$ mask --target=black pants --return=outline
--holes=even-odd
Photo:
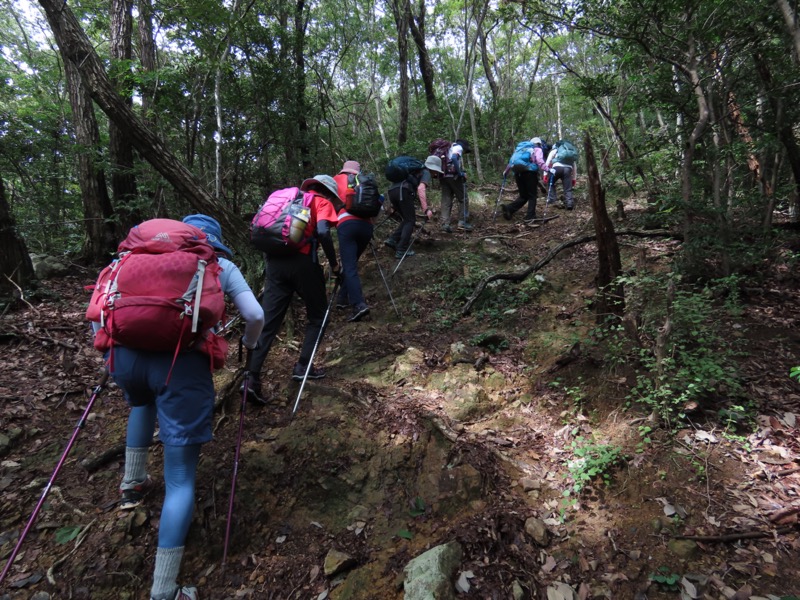
[[[271,257],[267,259],[265,289],[262,301],[265,317],[265,324],[258,342],[258,347],[251,353],[250,368],[253,373],[259,374],[274,340],[279,331],[292,300],[293,294],[297,293],[303,300],[306,306],[307,322],[299,362],[303,367],[308,365],[327,310],[327,299],[324,275],[322,267],[312,259],[312,255],[299,254],[287,257]]]
[[[396,244],[396,250],[399,252],[405,252],[409,247],[410,241],[416,222],[416,215],[414,203],[415,194],[409,192],[405,185],[398,186],[397,190],[390,190],[390,197],[394,210],[398,212],[402,219],[400,224],[390,237]]]
[[[536,219],[536,209],[538,190],[538,171],[523,171],[514,175],[518,190],[519,195],[518,199],[508,204],[508,209],[512,214],[527,204],[527,210],[525,220]]]

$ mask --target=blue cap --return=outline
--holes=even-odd
[[[216,250],[225,253],[229,258],[233,255],[232,251],[222,243],[221,225],[212,217],[202,214],[195,214],[184,217],[182,221],[187,224],[193,225],[205,233],[208,243]]]

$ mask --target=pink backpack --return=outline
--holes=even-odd
[[[295,187],[274,191],[255,215],[251,224],[251,242],[253,246],[271,256],[285,256],[295,254],[310,242],[313,232],[312,228],[308,226],[311,216],[311,204],[314,197],[313,192],[304,192]]]
[[[101,324],[94,341],[95,348],[105,352],[117,344],[140,350],[177,352],[193,348],[209,354],[213,369],[223,365],[227,349],[225,340],[208,331],[224,320],[225,302],[219,279],[220,267],[214,250],[201,230],[191,225],[168,219],[152,219],[132,228],[118,248],[119,257],[100,272],[86,313],[87,319]]]

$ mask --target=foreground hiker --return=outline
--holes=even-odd
[[[177,353],[163,348],[129,347],[112,339],[116,335],[125,340],[124,331],[111,329],[105,314],[105,328],[94,322],[97,348],[111,335],[110,372],[131,407],[127,425],[124,475],[122,480],[120,509],[132,509],[155,486],[147,471],[148,448],[152,442],[157,418],[159,426],[159,437],[163,445],[165,495],[159,523],[157,547],[150,600],[197,600],[197,589],[177,584],[186,539],[194,509],[196,471],[202,445],[212,439],[212,422],[215,394],[209,361],[220,367],[227,347],[225,343],[220,350],[212,349],[214,337],[209,332],[196,340],[191,347]],[[215,319],[222,314],[224,303],[217,309],[215,287],[231,299],[246,323],[243,344],[254,349],[263,324],[263,311],[239,270],[229,259],[231,252],[223,243],[219,222],[208,216],[199,214],[185,217],[183,223],[162,219],[145,223],[133,229],[124,243],[127,249],[172,239],[188,231],[188,250],[149,255],[147,264],[137,267],[134,261],[121,266],[118,282],[121,290],[127,285],[120,281],[124,270],[131,270],[141,291],[157,297],[166,278],[175,279],[174,266],[157,263],[160,257],[170,260],[173,255],[188,255],[197,269],[198,257],[205,261],[204,278],[212,280],[210,286],[202,286]],[[143,340],[154,340],[166,329],[169,315],[153,323],[139,325],[141,331],[135,332]],[[123,320],[121,305],[110,319]],[[190,285],[194,273],[189,270],[185,286]],[[129,242],[138,232],[142,234],[136,243]],[[212,248],[206,254],[201,246],[209,244]],[[123,290],[117,302],[127,298]],[[201,327],[206,328],[212,324],[203,322]]]
[[[261,245],[251,236],[255,246],[265,250],[266,270],[265,288],[262,300],[265,316],[265,324],[256,349],[252,351],[248,363],[250,371],[248,395],[265,403],[260,380],[260,372],[273,342],[279,331],[295,293],[303,299],[306,309],[307,320],[304,339],[299,358],[292,371],[292,378],[298,382],[304,378],[327,308],[327,296],[323,269],[319,262],[317,248],[321,245],[333,274],[339,278],[341,273],[331,233],[338,220],[334,203],[340,203],[336,182],[330,175],[317,175],[304,181],[299,188],[289,188],[273,193],[254,219],[254,226],[275,198],[284,198],[302,203],[306,211],[296,244],[278,240],[273,246],[270,239],[263,240],[266,245]],[[267,238],[276,232],[279,236],[283,227],[271,227],[272,223],[266,223],[262,234]],[[318,379],[325,377],[324,369],[312,366],[307,378]]]
[[[371,241],[374,230],[373,220],[379,213],[382,202],[374,177],[370,176],[362,176],[360,164],[355,161],[346,161],[341,170],[335,177],[339,197],[343,204],[338,214],[337,235],[342,266],[342,284],[336,301],[339,308],[352,307],[352,312],[349,321],[354,322],[359,321],[371,311],[365,300],[358,270],[358,260]]]
[[[548,187],[547,205],[555,204],[557,200],[557,195],[555,184],[558,180],[562,181],[564,196],[564,209],[573,210],[574,206],[573,188],[576,183],[578,152],[576,148],[571,142],[564,140],[558,140],[553,146],[546,160],[546,168],[548,172],[545,176],[545,183]]]
[[[501,205],[503,215],[506,220],[511,220],[515,212],[527,204],[527,208],[523,223],[532,224],[536,218],[536,209],[538,190],[538,179],[540,170],[544,171],[546,167],[543,152],[543,141],[536,136],[527,141],[518,143],[502,176],[507,177],[509,172],[513,172],[519,195],[517,199],[510,203]]]

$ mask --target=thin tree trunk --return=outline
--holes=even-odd
[[[800,62],[800,26],[798,28],[797,15],[794,9],[788,0],[776,0],[779,9],[782,14],[787,27],[788,32],[792,38],[795,54],[795,59]]]
[[[34,280],[35,276],[31,260],[22,237],[17,234],[15,221],[5,193],[4,181],[0,178],[0,292],[5,297],[9,292],[14,293],[15,286],[24,289]]]
[[[411,14],[409,21],[409,25],[411,34],[416,46],[419,59],[419,67],[425,93],[427,107],[429,113],[435,114],[438,110],[434,81],[434,70],[426,44],[425,27],[426,4],[424,0],[419,0],[416,14]]]
[[[398,125],[398,144],[401,148],[406,142],[408,137],[409,103],[408,51],[408,39],[410,15],[410,9],[409,0],[391,0],[390,4],[397,29],[399,82],[398,97],[399,112]]]
[[[124,132],[112,120],[109,124],[109,151],[111,163],[111,183],[113,199],[122,225],[121,235],[132,226],[141,221],[141,212],[135,206],[137,190],[134,168],[134,160],[133,147]],[[132,2],[128,0],[111,0],[111,55],[113,63],[112,80],[123,101],[132,107],[132,93],[130,81],[130,62],[132,54]]]
[[[83,255],[86,260],[93,264],[108,262],[108,258],[116,250],[116,243],[119,238],[113,220],[113,211],[106,184],[105,172],[100,166],[100,135],[92,100],[82,83],[79,71],[71,61],[62,56],[73,117],[73,127],[79,148],[78,161],[78,172],[84,216],[85,232]]]
[[[620,252],[613,224],[608,214],[605,201],[605,191],[601,184],[590,136],[586,133],[584,139],[584,148],[587,166],[587,186],[594,219],[598,257],[597,294],[595,300],[595,315],[598,323],[605,322],[612,314],[620,318],[624,313],[624,290],[621,284],[613,283],[622,272]]]

